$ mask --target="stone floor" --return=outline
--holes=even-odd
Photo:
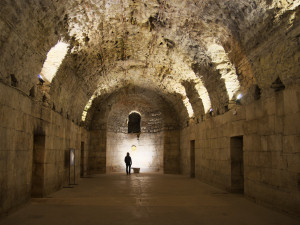
[[[287,225],[300,224],[299,220],[258,205],[246,199],[241,195],[230,194],[202,183],[195,179],[177,175],[147,174],[133,174],[129,176],[122,174],[112,174],[108,175],[98,175],[87,178],[80,179],[79,184],[71,188],[65,188],[43,199],[34,199],[28,204],[16,212],[11,214],[0,221],[0,225],[15,225],[19,224],[26,225],[46,225],[50,224],[61,225],[69,224],[76,225],[87,225],[91,224],[112,225],[161,225],[159,224],[182,225],[202,224],[209,225],[217,224],[244,225]]]

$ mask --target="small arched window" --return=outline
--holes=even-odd
[[[141,131],[140,123],[141,119],[141,117],[139,113],[134,112],[129,115],[128,126],[128,133],[140,133]]]

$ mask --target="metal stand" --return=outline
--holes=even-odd
[[[69,163],[69,185],[78,185],[75,182],[76,171],[75,168],[76,168],[75,161],[76,161],[75,158],[75,149],[70,149],[69,154],[70,158]],[[74,169],[72,170],[74,170],[73,183],[71,183],[71,167],[72,165]]]

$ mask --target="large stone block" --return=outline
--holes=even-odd
[[[275,133],[278,134],[283,134],[284,130],[284,117],[280,117],[276,116],[275,119]]]
[[[280,117],[284,116],[284,99],[283,92],[278,92],[276,95],[276,100],[275,98],[276,104],[276,116]]]
[[[244,152],[252,152],[252,151],[256,152],[261,150],[261,136],[256,134],[251,134],[253,135],[245,135],[243,138],[243,148]]]
[[[288,154],[287,157],[287,167],[288,167],[287,169],[292,172],[297,173],[299,174],[300,168],[300,153],[298,152],[296,153]],[[297,180],[297,178],[294,179]]]
[[[257,120],[252,120],[248,121],[245,121],[243,124],[243,130],[244,132],[242,133],[247,134],[254,134],[258,133],[259,127],[259,121]],[[229,129],[231,132],[231,127],[229,124]]]
[[[250,179],[245,179],[245,187],[244,191],[245,195],[249,196],[257,200],[265,202],[272,202],[272,197],[273,197],[271,192],[269,186],[256,181],[248,180]]]
[[[261,115],[261,116],[268,115],[268,116],[275,115],[276,113],[276,102],[275,97],[271,97],[266,99],[262,102],[263,112]]]
[[[0,173],[2,178],[6,177],[8,172],[7,169],[7,156],[8,152],[6,151],[0,151]]]
[[[299,106],[298,101],[296,89],[287,89],[283,91],[284,99],[284,111],[285,115],[290,114],[294,114],[300,111],[299,109],[300,105]]]
[[[255,111],[255,104],[254,103],[247,105],[246,107],[245,105],[246,111],[246,120],[248,121],[252,120],[257,119]]]
[[[261,136],[261,151],[268,151],[268,140],[269,136]]]
[[[260,168],[255,166],[249,165],[248,162],[245,166],[244,164],[244,179],[247,180],[256,181],[260,179]]]
[[[267,116],[263,117],[261,119],[260,118],[258,122],[259,128],[258,132],[261,136],[262,135],[274,134],[275,130],[275,115],[271,116]]]
[[[260,175],[257,180],[258,181],[264,184],[271,185],[272,185],[272,181],[273,171],[271,168],[260,168]]]
[[[299,113],[289,114],[284,117],[284,135],[296,135],[300,133],[300,126],[297,124],[300,124],[300,113],[298,112]]]
[[[17,127],[18,120],[16,120],[16,119],[19,114],[20,113],[16,110],[5,105],[3,106],[1,106],[2,115],[1,126],[3,127],[15,129],[16,125]]]
[[[244,134],[244,121],[240,120],[241,121],[236,121],[231,123],[230,126],[230,136],[239,136]]]
[[[268,142],[268,151],[278,151],[282,152],[283,150],[283,148],[282,135],[269,135],[267,140]]]
[[[296,135],[286,135],[288,136],[283,136],[283,153],[285,154],[289,153],[293,153],[300,152],[300,136]]]

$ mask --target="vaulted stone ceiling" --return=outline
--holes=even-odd
[[[291,85],[299,79],[300,64],[299,57],[300,28],[299,24],[300,0],[134,0],[71,0],[67,1],[55,0],[26,1],[22,0],[1,0],[0,5],[0,58],[0,71],[1,81],[10,85],[15,78],[14,86],[28,95],[38,82],[37,76],[41,71],[48,52],[59,40],[69,44],[68,52],[51,83],[38,88],[44,97],[35,94],[36,99],[78,123],[82,120],[82,114],[86,114],[94,99],[107,97],[122,88],[136,86],[162,97],[177,113],[183,121],[191,117],[205,115],[212,108],[216,114],[228,111],[239,93],[243,94],[242,103],[246,104],[258,98],[260,93],[267,96],[273,83],[278,77],[284,85]],[[97,104],[102,104],[98,99]]]

